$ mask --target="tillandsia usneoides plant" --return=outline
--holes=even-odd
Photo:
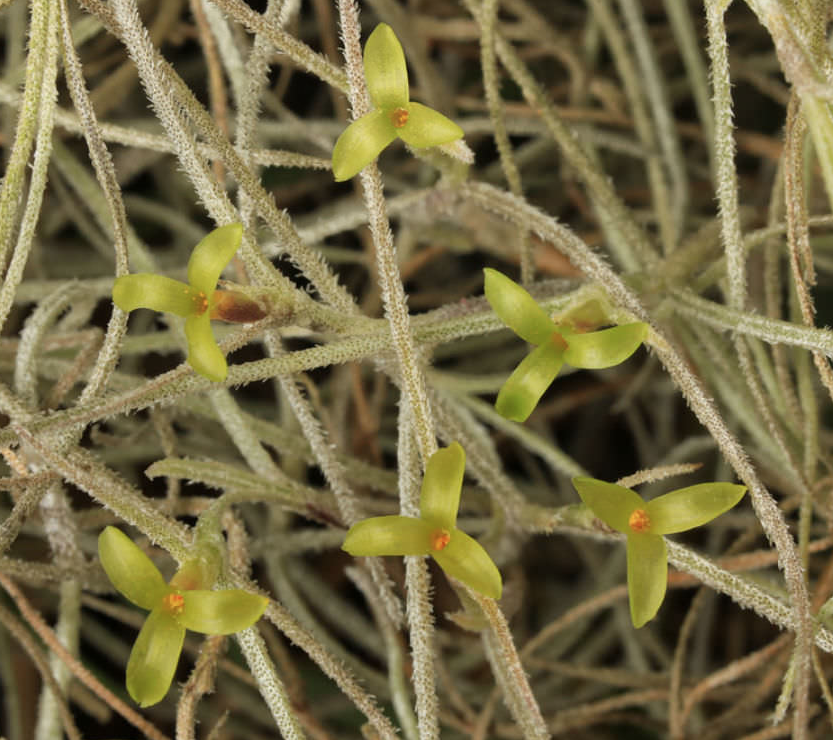
[[[833,737],[833,370],[833,62],[828,35],[829,3],[816,0],[575,0],[361,0],[1,0],[0,183],[0,688],[0,739],[72,738],[488,740],[526,738],[720,740]]]

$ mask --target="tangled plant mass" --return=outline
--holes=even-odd
[[[831,422],[833,121],[827,93],[833,83],[826,5],[808,0],[692,3],[338,0],[334,3],[118,0],[0,2],[3,47],[0,130],[0,328],[0,736],[3,740],[223,738],[531,739],[829,737],[831,722]]]

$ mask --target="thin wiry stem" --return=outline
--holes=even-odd
[[[674,225],[669,200],[668,179],[663,169],[659,155],[655,152],[658,148],[655,126],[652,124],[641,87],[641,76],[632,55],[621,21],[615,14],[611,3],[601,0],[589,0],[589,5],[592,9],[594,18],[604,33],[627,96],[635,130],[645,150],[646,167],[665,254],[675,249],[679,225]]]
[[[307,69],[332,86],[343,91],[347,89],[347,81],[343,72],[322,56],[281,29],[267,22],[264,17],[239,0],[215,0],[216,4],[232,18],[245,25],[248,29],[264,36],[278,49],[292,58],[303,68]]]
[[[711,74],[715,115],[715,151],[717,162],[717,195],[720,213],[722,239],[727,258],[727,273],[729,281],[729,304],[732,309],[741,310],[746,306],[746,265],[743,251],[737,199],[737,178],[734,162],[735,149],[733,134],[731,87],[728,59],[728,52],[723,17],[724,6],[716,2],[706,2],[707,26],[709,37],[709,54],[711,61]]]
[[[797,97],[793,96],[788,111],[786,139],[785,176],[784,192],[787,218],[791,273],[803,322],[806,326],[814,326],[815,308],[809,286],[816,282],[816,274],[810,240],[803,169],[804,165],[803,147],[806,131],[806,124],[798,115]],[[814,351],[813,358],[818,374],[829,395],[833,399],[833,373],[827,360],[820,352]]]
[[[411,698],[405,673],[404,657],[394,623],[390,621],[385,611],[379,608],[375,598],[375,592],[371,582],[363,571],[357,568],[349,568],[347,573],[364,595],[377,623],[380,627],[385,646],[388,663],[388,672],[393,706],[403,730],[406,740],[419,740],[419,733],[416,719],[411,703]]]
[[[317,462],[321,467],[333,491],[343,522],[349,526],[353,525],[362,517],[352,488],[347,480],[344,469],[331,448],[322,429],[294,381],[287,378],[281,378],[281,387],[303,431]],[[401,624],[403,620],[400,602],[393,594],[390,581],[385,572],[379,559],[373,557],[369,562],[369,568],[389,617],[394,624]],[[277,347],[273,345],[272,350],[277,351]]]
[[[715,151],[715,134],[714,110],[712,106],[708,82],[708,72],[701,53],[697,46],[697,37],[698,31],[692,19],[693,8],[671,0],[663,0],[675,38],[680,46],[680,52],[686,67],[687,75],[698,114],[699,121],[703,129],[705,142],[709,152],[709,159],[715,185],[717,181],[717,157]]]
[[[399,273],[394,244],[386,209],[380,174],[375,163],[371,163],[360,174],[364,199],[377,260],[377,270],[383,304],[393,339],[402,379],[403,391],[407,396],[411,405],[419,449],[424,465],[437,448],[433,419],[425,387],[423,361],[416,348],[411,328],[406,296]],[[359,43],[358,12],[353,0],[339,0],[339,11],[346,64],[350,86],[350,99],[353,118],[357,119],[367,112],[369,99],[364,80],[361,51]]]
[[[35,610],[20,590],[4,573],[0,570],[0,582],[26,619],[27,623],[63,662],[69,667],[73,674],[77,678],[132,724],[152,740],[170,740],[164,734],[121,700],[102,684],[75,658],[65,649],[54,633]]]
[[[648,30],[642,14],[642,7],[633,0],[620,0],[620,4],[633,44],[644,82],[644,88],[650,103],[659,142],[662,151],[672,190],[671,200],[672,232],[669,236],[671,242],[665,246],[667,250],[675,248],[684,228],[689,199],[686,172],[678,134],[674,122],[668,95],[659,72],[659,63],[649,42]]]
[[[505,617],[494,600],[470,591],[470,595],[474,598],[488,621],[490,629],[482,637],[497,681],[502,689],[506,703],[521,728],[525,738],[532,740],[541,740],[551,737],[546,725],[522,664],[516,650]]]
[[[339,687],[358,709],[363,712],[380,736],[388,740],[396,740],[397,734],[390,722],[378,708],[372,696],[366,693],[350,672],[339,662],[333,659],[311,634],[305,630],[281,607],[273,602],[267,610],[266,615],[290,640],[306,652]],[[238,587],[242,584],[237,582]]]
[[[26,76],[22,102],[20,108],[14,142],[6,167],[0,191],[0,264],[6,265],[13,247],[14,229],[17,220],[16,215],[19,204],[19,194],[23,192],[26,169],[37,133],[40,129],[39,113],[44,103],[44,91],[54,99],[54,80],[51,88],[42,85],[50,57],[58,51],[51,41],[56,30],[49,20],[54,17],[55,4],[32,3],[32,18],[29,31],[29,47],[26,59]]]
[[[302,740],[306,737],[290,705],[289,697],[270,657],[262,638],[255,627],[250,627],[236,635],[244,656],[258,684],[259,689],[284,738],[291,740]]]
[[[682,315],[724,331],[733,331],[760,339],[771,344],[783,344],[818,351],[828,357],[833,357],[833,331],[821,328],[801,326],[788,321],[767,318],[750,312],[738,311],[700,297],[687,290],[676,289],[669,291],[669,305]]]
[[[414,669],[412,680],[416,697],[416,711],[419,737],[439,737],[439,708],[434,663],[437,650],[431,594],[431,581],[425,557],[409,556],[405,558],[407,590],[407,619],[410,630],[410,643]],[[418,516],[421,469],[415,435],[410,431],[413,427],[413,415],[409,401],[405,398],[400,405],[400,429],[397,456],[399,475],[399,489],[400,513],[406,516]]]
[[[55,732],[61,734],[65,731],[70,740],[81,740],[81,734],[76,726],[60,685],[50,669],[49,663],[41,652],[39,647],[24,624],[19,620],[15,614],[0,605],[0,614],[5,628],[26,651],[36,666],[45,685],[46,696],[51,696],[56,708],[58,722],[57,726],[51,726],[38,724],[39,737],[43,737],[41,727],[53,731],[52,738]],[[40,717],[44,716],[42,706]]]
[[[497,0],[484,0],[480,20],[482,32],[480,53],[484,87],[494,132],[495,143],[497,147],[502,168],[511,192],[518,197],[522,196],[522,188],[520,176],[514,157],[505,124],[504,112],[499,91],[499,79],[495,56],[494,42],[495,28],[497,20]],[[527,235],[522,233],[518,235],[520,248],[521,282],[525,284],[534,280],[534,267],[531,243]]]
[[[0,327],[5,325],[13,303],[13,295],[22,279],[33,243],[34,236],[47,183],[47,171],[51,152],[55,109],[57,101],[56,82],[60,49],[58,42],[58,3],[50,3],[43,40],[45,47],[41,58],[38,50],[34,50],[35,58],[32,65],[41,67],[38,82],[37,132],[35,138],[35,149],[28,193],[20,224],[16,242],[0,290]],[[14,222],[18,221],[12,213],[4,214],[3,192],[13,189],[15,172],[7,172],[3,182],[4,187],[0,194],[0,219],[7,217]],[[7,253],[3,231],[10,237],[8,227],[0,226],[0,257]],[[24,108],[20,114],[29,116],[30,112]],[[18,184],[18,192],[22,192],[22,186]]]
[[[652,264],[655,259],[654,250],[643,230],[638,226],[611,187],[608,180],[591,161],[576,137],[559,116],[523,62],[500,35],[495,34],[496,49],[501,62],[522,90],[529,105],[539,112],[550,133],[571,165],[581,174],[598,206],[605,214],[611,225],[620,231],[622,238],[613,242],[610,247],[617,250],[615,256],[627,270],[637,269],[640,264]],[[482,11],[473,0],[465,0],[466,7],[476,19]]]

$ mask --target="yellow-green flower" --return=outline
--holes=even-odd
[[[525,289],[498,271],[485,268],[485,295],[496,314],[504,323],[524,340],[536,346],[518,366],[500,389],[494,408],[505,418],[520,422],[527,419],[565,362],[577,368],[596,369],[611,367],[621,363],[633,354],[647,335],[648,325],[642,322],[629,323],[598,331],[579,332],[569,326],[556,324],[535,301]]]
[[[641,627],[655,616],[663,601],[667,585],[667,551],[663,535],[685,531],[709,522],[738,503],[746,491],[746,486],[720,482],[705,483],[678,489],[646,502],[636,492],[622,486],[587,477],[575,477],[573,483],[581,498],[593,514],[613,529],[627,536],[627,577],[631,617],[635,627]]]
[[[342,181],[352,178],[379,155],[382,150],[398,137],[415,148],[437,146],[462,138],[464,132],[457,124],[435,110],[409,99],[409,83],[404,53],[400,43],[390,26],[381,22],[372,32],[366,43],[364,53],[364,70],[368,91],[375,109],[351,123],[339,137],[333,149],[332,167],[335,180]]]
[[[178,662],[186,629],[207,634],[231,634],[248,628],[259,619],[268,604],[269,599],[237,589],[214,591],[205,589],[212,584],[205,582],[204,569],[198,560],[185,562],[168,585],[151,560],[119,529],[109,526],[99,536],[98,549],[102,566],[115,588],[132,603],[150,612],[134,644],[127,664],[126,683],[129,694],[138,705],[145,707],[158,703],[169,690]]]
[[[234,223],[213,230],[195,246],[188,263],[188,284],[164,276],[147,273],[133,274],[117,278],[113,287],[113,301],[121,310],[128,311],[144,308],[171,313],[186,319],[185,330],[188,346],[188,361],[195,371],[213,381],[221,381],[226,378],[228,370],[226,361],[214,338],[210,323],[212,318],[241,323],[262,319],[265,313],[256,302],[238,292],[214,290],[223,270],[239,248],[243,232],[242,224]]]
[[[385,516],[366,519],[352,526],[348,532],[342,548],[353,556],[416,555],[431,555],[445,572],[478,592],[495,599],[500,598],[502,583],[499,571],[483,547],[474,539],[456,527],[456,522],[465,467],[465,451],[455,442],[435,452],[428,461],[421,489],[419,518],[400,516]]]

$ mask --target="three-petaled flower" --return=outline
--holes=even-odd
[[[550,318],[525,289],[496,270],[485,268],[485,296],[499,318],[521,338],[536,346],[518,366],[500,389],[495,406],[498,413],[511,420],[522,422],[527,419],[565,362],[577,368],[596,369],[611,367],[622,362],[635,352],[647,335],[648,325],[642,322],[629,323],[598,331],[580,332],[566,324],[559,325]]]
[[[582,500],[598,519],[627,537],[627,578],[631,617],[635,627],[641,627],[655,616],[664,598],[667,585],[667,551],[663,535],[681,532],[705,524],[731,508],[739,502],[746,490],[746,486],[721,482],[704,483],[675,490],[646,502],[634,491],[626,487],[587,477],[575,477],[573,483]]]
[[[178,663],[186,629],[207,634],[231,634],[250,627],[260,618],[268,604],[267,598],[238,589],[214,591],[205,589],[212,584],[206,582],[206,569],[199,559],[185,562],[167,585],[160,572],[143,551],[119,529],[108,525],[100,534],[98,544],[99,556],[103,567],[113,586],[133,604],[151,611],[132,648],[126,670],[126,683],[129,694],[140,706],[147,707],[160,701],[168,691]]]
[[[239,248],[243,232],[242,224],[234,223],[213,230],[196,245],[189,260],[187,272],[188,284],[164,276],[148,273],[131,274],[117,278],[113,287],[113,301],[121,310],[130,311],[141,307],[169,313],[186,318],[185,331],[188,344],[188,361],[197,373],[218,382],[226,378],[228,370],[226,361],[214,338],[210,323],[212,318],[239,323],[254,321],[264,317],[265,313],[258,303],[238,292],[215,290],[217,282],[223,270]]]
[[[352,178],[373,160],[397,137],[415,148],[431,147],[452,142],[463,137],[463,131],[457,124],[438,112],[422,104],[410,101],[408,76],[404,53],[400,43],[390,26],[381,22],[372,32],[366,43],[364,51],[364,72],[368,90],[374,109],[351,123],[340,135],[333,149],[332,167],[335,180],[342,181]]]
[[[448,447],[437,450],[428,460],[420,494],[420,518],[401,516],[385,516],[366,519],[352,526],[341,548],[354,556],[413,555],[431,555],[445,572],[480,593],[495,599],[500,598],[502,585],[500,573],[488,554],[478,542],[456,527],[456,521],[465,467],[465,451],[455,441]]]

